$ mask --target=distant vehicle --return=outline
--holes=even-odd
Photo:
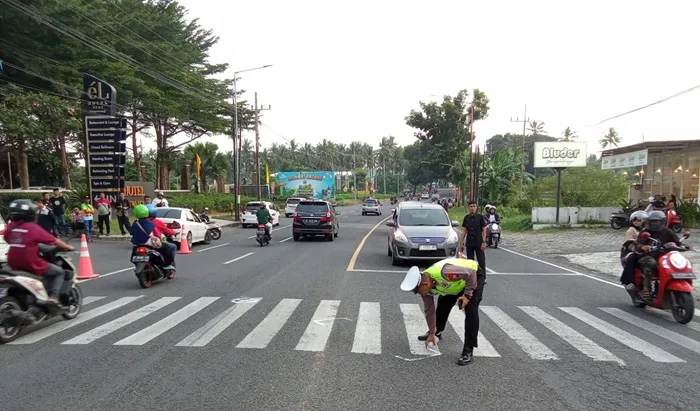
[[[337,216],[342,213],[335,211],[335,206],[326,201],[316,200],[304,200],[299,202],[294,213],[294,219],[292,227],[293,240],[298,242],[301,237],[320,235],[324,235],[328,241],[333,241],[338,236],[339,228],[339,222]]]
[[[413,260],[435,260],[458,255],[459,237],[454,228],[460,226],[458,221],[450,221],[447,213],[443,207],[438,204],[418,202],[404,202],[399,204],[397,208],[393,210],[393,217],[386,224],[390,229],[388,235],[388,255],[392,260],[392,265],[399,265],[402,261]]]
[[[300,201],[304,200],[304,198],[298,197],[294,197],[292,198],[288,198],[285,204],[285,208],[284,211],[285,217],[289,217],[292,216],[297,206]]]
[[[5,242],[4,237],[5,232],[8,226],[0,215],[0,263],[7,262],[7,253],[9,250],[9,245]]]
[[[212,238],[211,233],[207,224],[203,222],[193,210],[184,208],[162,207],[157,208],[157,218],[163,221],[170,228],[178,232],[178,234],[172,237],[172,241],[177,245],[179,249],[182,238],[181,228],[184,226],[184,233],[190,249],[192,248],[193,244],[201,242],[205,244],[211,243]]]
[[[257,213],[261,207],[261,203],[265,203],[270,214],[272,221],[273,226],[278,226],[280,222],[280,217],[278,208],[271,202],[265,201],[254,201],[246,204],[243,210],[242,218],[242,222],[241,226],[244,228],[250,226],[258,227]]]
[[[381,204],[377,200],[373,199],[366,199],[362,204],[362,216],[369,214],[382,215]]]

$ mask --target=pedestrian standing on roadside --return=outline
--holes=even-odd
[[[68,236],[69,234],[68,226],[67,226],[65,214],[66,208],[66,201],[61,192],[59,188],[54,188],[53,192],[53,196],[49,199],[52,209],[55,222],[55,228],[59,236],[62,235]]]
[[[98,227],[100,236],[104,235],[105,225],[106,227],[106,232],[108,237],[111,233],[110,217],[112,205],[110,200],[106,196],[104,192],[99,193],[99,199],[95,201],[95,205],[97,210],[98,220]]]
[[[124,192],[120,192],[116,204],[115,202],[116,212],[117,216],[120,230],[122,235],[130,234],[130,229],[131,224],[129,220],[129,215],[130,203],[128,199],[126,199]]]
[[[466,246],[466,254],[468,259],[478,261],[479,265],[479,271],[478,275],[485,277],[486,266],[485,265],[485,255],[484,250],[487,245],[485,240],[487,223],[483,215],[477,213],[477,204],[473,201],[469,201],[468,206],[469,214],[465,216],[462,225],[462,235],[460,241],[460,251]]]

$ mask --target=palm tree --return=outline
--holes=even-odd
[[[534,120],[529,122],[528,132],[529,130],[533,136],[543,135],[547,133],[546,132],[544,127],[545,123],[540,121]]]
[[[219,190],[223,189],[222,183],[228,167],[228,159],[226,155],[218,151],[218,146],[211,142],[202,143],[201,141],[184,148],[183,152],[184,158],[192,160],[191,174],[196,177],[196,168],[195,155],[198,154],[201,161],[201,168],[200,172],[201,182],[201,192],[208,192],[209,185],[210,181],[216,180],[219,186]]]
[[[603,149],[610,147],[618,147],[619,143],[621,142],[621,138],[618,133],[615,129],[610,127],[607,134],[602,137],[599,141]]]
[[[578,136],[575,131],[572,131],[570,127],[566,127],[562,134],[563,138],[559,138],[559,141],[573,141],[578,138]]]

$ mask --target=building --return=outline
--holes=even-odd
[[[669,194],[675,194],[677,198],[686,200],[695,199],[700,203],[700,193],[698,189],[700,178],[700,140],[684,140],[680,141],[663,141],[645,142],[629,146],[602,151],[602,169],[624,169],[638,178],[638,183],[631,186],[629,196],[631,200],[646,199],[651,196],[657,194],[668,197]]]

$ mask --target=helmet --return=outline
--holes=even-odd
[[[639,221],[643,222],[647,221],[649,216],[646,212],[647,211],[639,210],[631,214],[630,219],[630,221]]]
[[[647,226],[648,230],[652,232],[656,232],[660,231],[665,227],[666,223],[666,217],[665,213],[661,211],[656,210],[649,213],[648,218]]]
[[[145,206],[148,210],[150,218],[151,217],[156,217],[158,212],[157,208],[156,206],[152,204],[149,204]]]
[[[134,208],[134,214],[137,219],[146,218],[149,216],[149,210],[146,205],[140,204]]]
[[[38,207],[33,201],[26,199],[18,199],[11,202],[9,206],[9,217],[11,221],[21,221],[32,222],[35,220]]]

